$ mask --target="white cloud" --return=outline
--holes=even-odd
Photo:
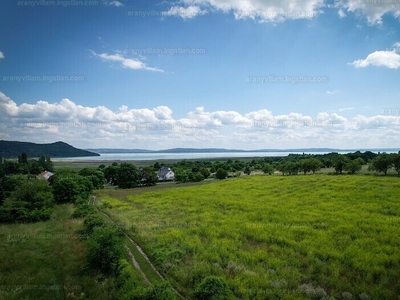
[[[342,148],[379,147],[397,147],[398,141],[394,137],[400,136],[400,115],[380,115],[369,117],[358,115],[350,119],[344,117],[337,113],[321,112],[314,117],[294,112],[275,116],[271,111],[264,109],[243,114],[235,111],[207,111],[203,106],[188,112],[184,118],[175,118],[171,109],[165,105],[152,108],[129,108],[123,105],[115,112],[104,106],[91,107],[79,105],[68,99],[63,99],[57,103],[50,103],[46,101],[38,101],[32,104],[24,103],[19,105],[0,91],[0,139],[28,141],[44,143],[62,140],[78,147],[87,148],[90,140],[90,147],[127,148],[139,148],[158,149],[174,147],[219,147],[248,149],[277,148],[326,147]],[[337,111],[347,111],[353,108],[344,108]]]
[[[217,10],[226,13],[233,13],[236,19],[243,19],[250,18],[262,22],[279,22],[288,19],[310,19],[321,13],[320,9],[324,4],[324,0],[305,0],[301,1],[293,0],[288,0],[284,1],[278,0],[199,0],[183,0],[185,6],[173,8],[176,10],[196,7],[200,12]]]
[[[346,17],[346,15],[342,9],[339,9],[338,13],[340,18],[342,18]]]
[[[351,107],[348,108],[342,108],[338,109],[339,112],[346,111],[350,111],[355,109]]]
[[[177,6],[173,6],[167,11],[163,13],[163,16],[178,16],[184,19],[189,19],[193,18],[197,16],[209,14],[206,10],[202,10],[200,7],[196,6],[181,7]]]
[[[393,50],[394,51],[376,51],[370,54],[364,59],[360,59],[355,61],[349,64],[357,68],[364,68],[369,66],[386,67],[392,69],[396,69],[400,68],[400,55]]]
[[[4,53],[0,51],[0,59],[1,59],[5,58],[4,54],[2,54]]]
[[[110,1],[108,4],[108,5],[113,6],[119,7],[124,5],[120,2],[116,0],[112,0],[114,1]]]
[[[393,1],[387,0],[389,1],[373,0],[369,1],[353,0],[340,0],[338,6],[339,6],[348,11],[353,13],[365,15],[367,19],[369,24],[373,25],[374,24],[382,24],[382,17],[386,14],[391,13],[397,19],[400,15],[400,1]]]
[[[91,51],[93,55],[99,57],[104,60],[109,61],[119,62],[125,68],[136,70],[144,70],[160,72],[165,72],[161,69],[152,67],[148,67],[144,62],[138,59],[126,58],[122,56],[122,55],[118,53],[114,54],[108,54],[106,53],[98,54],[93,51]]]
[[[335,90],[331,91],[329,90],[325,92],[327,93],[325,94],[329,94],[328,95],[340,93],[340,90]]]

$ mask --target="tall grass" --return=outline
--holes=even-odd
[[[0,299],[12,300],[29,299],[111,299],[115,290],[113,281],[107,278],[102,278],[87,273],[85,269],[85,263],[86,248],[81,238],[82,219],[72,219],[73,206],[68,204],[54,206],[54,212],[49,221],[29,224],[0,225]]]
[[[101,201],[110,203],[112,208],[106,210],[109,214],[123,222],[133,237],[137,240],[168,279],[181,288],[187,296],[192,297],[196,287],[205,277],[212,275],[224,277],[237,299],[318,299],[329,296],[339,299],[352,298],[395,299],[400,293],[400,240],[398,228],[400,228],[400,180],[394,177],[360,176],[336,176],[316,175],[312,176],[247,176],[200,186],[184,187],[146,193],[127,195],[126,191],[100,191]]]

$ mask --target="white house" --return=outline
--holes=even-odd
[[[157,176],[159,181],[170,181],[175,179],[175,175],[171,168],[164,166],[162,166],[159,170]]]

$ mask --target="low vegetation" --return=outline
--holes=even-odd
[[[210,290],[215,286],[227,286],[227,294],[220,299],[329,299],[394,299],[400,292],[399,278],[400,260],[400,240],[396,238],[400,222],[400,204],[397,198],[400,188],[400,183],[397,177],[308,175],[310,176],[258,176],[242,177],[197,187],[178,188],[139,194],[122,192],[107,190],[97,192],[103,203],[107,203],[105,211],[125,225],[126,230],[137,240],[168,279],[190,298],[206,299],[204,290],[208,285]]]

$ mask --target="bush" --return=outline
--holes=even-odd
[[[219,300],[226,299],[230,296],[230,291],[227,284],[223,278],[215,276],[208,276],[200,283],[195,292],[195,298],[197,299],[206,300],[210,299],[211,300]]]
[[[86,203],[82,203],[78,205],[77,205],[72,215],[73,218],[82,218],[94,213],[95,213],[95,209],[93,206]]]
[[[216,173],[215,176],[215,178],[220,180],[224,179],[228,176],[228,172],[225,169],[219,168]]]
[[[95,226],[92,231],[92,235],[88,237],[87,244],[88,252],[87,257],[87,261],[90,268],[97,270],[106,275],[117,275],[118,271],[118,264],[123,254],[124,249],[123,246],[123,240],[122,238],[115,229],[109,226]]]
[[[92,234],[93,231],[95,227],[102,227],[106,226],[106,224],[104,220],[98,215],[93,213],[86,216],[86,217],[83,224],[84,226],[84,230],[87,235]]]

